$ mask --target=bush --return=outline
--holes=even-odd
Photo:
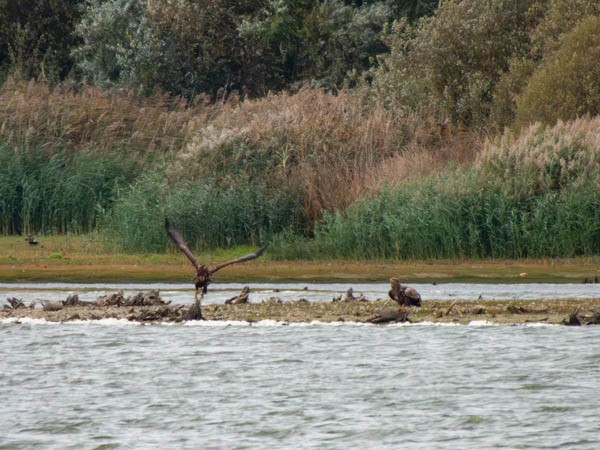
[[[459,2],[443,2],[433,17],[423,18],[414,25],[403,22],[396,23],[389,37],[390,54],[382,58],[382,66],[374,72],[373,85],[377,96],[388,104],[414,111],[432,110],[440,117],[469,126],[486,124],[488,116],[494,87],[502,73],[506,70],[510,58],[527,55],[530,46],[529,33],[537,23],[538,15],[531,7],[537,0],[520,1],[506,0],[487,2],[476,0],[464,0]]]
[[[79,21],[81,0],[48,1],[44,0],[11,0],[0,2],[0,67],[25,79],[34,78],[52,82],[57,82],[69,75],[73,65],[70,55],[71,49],[79,42],[73,32],[75,25]]]
[[[516,125],[525,126],[536,121],[540,121],[546,124],[554,124],[558,119],[567,120],[589,114],[594,116],[600,113],[600,68],[596,62],[600,57],[600,16],[593,16],[584,20],[561,39],[558,50],[544,59],[540,66],[532,75],[522,94],[517,97]]]

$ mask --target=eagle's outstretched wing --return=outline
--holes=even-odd
[[[187,257],[194,266],[196,270],[199,270],[200,266],[199,262],[189,249],[185,241],[177,229],[175,229],[169,219],[165,217],[165,228],[167,233],[171,239]]]
[[[268,246],[264,246],[255,252],[251,253],[230,261],[218,264],[209,270],[211,274],[227,266],[232,264],[239,263],[255,259],[262,255],[265,250]]]

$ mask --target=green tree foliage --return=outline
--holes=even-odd
[[[521,96],[531,76],[541,63],[558,50],[562,37],[573,29],[576,25],[589,16],[600,14],[600,3],[595,0],[547,0],[532,6],[539,12],[541,19],[530,35],[532,43],[529,54],[511,58],[508,71],[503,73],[495,88],[491,113],[491,122],[499,130],[511,125],[515,119],[516,103],[516,98]]]
[[[302,29],[305,15],[310,11],[313,0],[268,0],[258,12],[250,17],[245,18],[240,25],[240,38],[246,43],[247,53],[255,68],[252,92],[263,96],[269,89],[282,89],[288,86],[292,80],[299,79],[299,62],[301,58],[302,44]]]
[[[532,33],[533,49],[532,47],[531,57],[536,60],[540,60],[545,55],[552,53],[558,49],[561,37],[572,30],[578,23],[589,16],[600,14],[600,3],[596,0],[545,0],[543,3],[543,17],[537,27]]]
[[[158,81],[155,63],[158,56],[158,45],[152,33],[143,7],[139,2],[132,0],[112,0],[106,1],[98,0],[88,2],[76,32],[83,42],[73,53],[78,63],[78,68],[82,76],[91,84],[107,87],[116,84],[125,86],[138,92],[150,91]]]
[[[398,19],[405,17],[412,21],[425,16],[429,16],[433,14],[438,6],[440,0],[390,0],[388,3],[393,10],[394,17]]]
[[[443,2],[434,16],[422,19],[413,25],[403,22],[396,23],[389,36],[391,53],[383,59],[382,67],[375,72],[374,84],[376,95],[388,103],[417,111],[427,106],[440,116],[465,125],[477,125],[487,122],[494,87],[503,72],[507,71],[510,58],[527,54],[530,48],[529,34],[537,22],[538,14],[534,7],[538,0],[515,1],[511,0],[484,1],[476,0]]]
[[[102,86],[122,86],[147,95],[157,89],[190,98],[202,92],[216,97],[219,89],[245,91],[257,96],[289,87],[296,82],[312,82],[333,89],[341,87],[349,77],[355,79],[374,63],[376,55],[388,49],[381,39],[381,31],[385,24],[399,17],[415,18],[432,13],[438,0],[151,0],[144,2],[129,0],[84,0],[46,1],[0,0],[0,67],[5,73],[10,70],[26,78],[35,77],[55,83],[64,79],[73,70],[73,59],[77,60],[78,75],[90,83]]]
[[[545,58],[529,80],[522,94],[517,99],[517,125],[525,125],[537,121],[552,125],[557,119],[568,120],[587,114],[596,115],[600,113],[600,67],[597,62],[600,58],[600,16],[591,16],[581,22],[561,39],[557,50]]]
[[[306,15],[302,31],[303,40],[302,44],[300,73],[303,78],[318,80],[321,84],[329,88],[339,87],[343,84],[349,74],[360,74],[371,66],[376,55],[385,52],[387,48],[381,38],[381,32],[385,24],[391,19],[391,9],[384,3],[367,4],[357,7],[348,6],[339,0],[326,0],[321,3],[317,3],[311,11]]]
[[[242,21],[258,13],[265,6],[265,1],[241,0],[181,0],[174,2],[156,0],[148,3],[147,15],[152,32],[159,43],[157,59],[156,63],[160,87],[164,90],[182,95],[189,98],[200,92],[215,94],[221,88],[227,91],[233,89],[241,90],[243,86],[254,87],[256,77],[255,52],[240,35],[239,28]]]
[[[73,64],[70,55],[71,48],[79,42],[71,31],[80,18],[79,8],[83,0],[63,0],[59,1],[37,0],[0,0],[0,68],[11,71],[25,78],[38,78],[54,82],[59,81],[69,74]]]
[[[151,93],[155,88],[190,98],[202,92],[221,98],[219,90],[229,91],[234,89],[256,95],[265,95],[269,90],[286,88],[296,81],[312,81],[330,88],[341,87],[349,73],[360,73],[369,68],[377,54],[386,50],[380,35],[384,25],[392,19],[392,8],[385,2],[350,6],[339,0],[264,0],[260,1],[204,0],[200,1],[184,0],[173,1],[155,0],[144,3],[127,0],[93,0],[88,3],[77,31],[83,43],[75,52],[83,75],[92,82],[106,86],[122,84],[138,92]]]

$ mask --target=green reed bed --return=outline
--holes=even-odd
[[[157,172],[143,176],[132,186],[125,191],[104,223],[102,234],[120,249],[129,252],[163,252],[167,247],[168,240],[164,228],[164,218],[168,216],[186,238],[190,247],[199,251],[235,245],[254,245],[266,243],[272,235],[295,225],[299,214],[299,202],[283,187],[277,190],[268,190],[263,183],[240,182],[230,185],[216,184],[212,182],[171,184]]]
[[[314,246],[319,255],[343,258],[373,258],[418,259],[467,257],[484,258],[564,257],[595,254],[600,248],[600,195],[594,186],[587,185],[569,187],[560,192],[551,192],[525,199],[507,195],[495,187],[473,185],[468,192],[437,192],[429,185],[417,184],[394,191],[385,191],[373,197],[364,199],[351,207],[346,213],[327,214],[317,228]]]
[[[0,142],[0,234],[23,233],[64,233],[68,232],[81,233],[93,231],[98,221],[111,206],[118,194],[119,188],[135,177],[137,170],[135,165],[122,156],[104,155],[84,151],[69,154],[56,150],[51,154],[40,147],[28,148],[11,146]]]
[[[533,126],[515,137],[508,133],[499,141],[488,144],[476,163],[469,169],[461,169],[405,184],[395,189],[387,189],[358,201],[344,212],[327,213],[315,229],[314,253],[343,258],[385,258],[404,259],[471,257],[481,258],[566,257],[596,254],[600,248],[600,120],[588,118],[566,123],[559,122],[555,127]]]

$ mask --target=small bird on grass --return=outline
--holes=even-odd
[[[29,234],[27,238],[24,239],[30,244],[28,245],[38,245],[39,243],[39,242],[35,237],[33,234]]]

